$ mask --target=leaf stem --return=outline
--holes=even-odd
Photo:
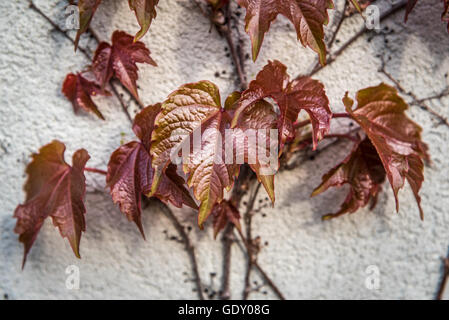
[[[88,172],[95,173],[103,175],[107,175],[107,171],[106,171],[99,169],[87,167],[86,168],[85,166],[84,171]]]
[[[343,113],[333,113],[332,117],[335,118],[351,118],[350,114],[345,112]]]
[[[32,0],[29,0],[29,8],[33,10],[43,17],[54,29],[60,33],[74,45],[75,43],[74,39],[67,35],[67,31],[62,30],[57,24],[53,21],[40,9],[36,6]],[[126,104],[118,93],[114,86],[111,84],[112,90],[114,94],[117,98],[122,108],[131,124],[133,123],[132,118],[127,109]],[[90,61],[92,58],[91,54],[84,48],[78,46],[78,50],[83,53],[86,58]],[[99,41],[98,37],[95,33],[91,33],[94,38]],[[142,108],[142,103],[138,101],[140,108]],[[129,93],[129,90],[123,86],[122,87]],[[133,99],[134,97],[130,94]]]
[[[114,83],[112,79],[109,84],[113,93],[119,101],[123,112],[124,112],[128,120],[131,124],[133,124],[133,120],[128,110],[128,107],[123,99],[123,98],[116,88]]]
[[[293,125],[294,129],[298,129],[306,126],[310,124],[311,124],[311,120],[309,119],[306,120],[298,122],[295,122]]]
[[[253,264],[255,268],[256,268],[263,278],[265,282],[269,285],[278,297],[280,299],[285,301],[285,297],[273,281],[263,269],[256,260]],[[247,251],[250,250],[249,245],[245,237],[239,229],[238,233]]]
[[[239,55],[233,40],[231,25],[232,15],[230,8],[230,3],[227,3],[223,9],[225,13],[225,24],[220,24],[216,22],[211,18],[211,22],[212,21],[216,27],[220,35],[224,36],[227,42],[231,55],[238,77],[240,84],[240,88],[243,92],[247,87],[247,82],[245,73],[244,68],[244,61],[243,56]]]
[[[248,249],[247,264],[247,268],[245,278],[245,285],[243,293],[243,299],[247,300],[251,290],[250,278],[254,263],[257,259],[256,253],[254,249],[254,245],[252,235],[252,220],[254,204],[261,186],[261,183],[258,183],[255,190],[252,195],[247,205],[246,211],[244,217],[246,228],[246,239],[249,244]]]
[[[332,33],[332,37],[329,42],[328,47],[327,49],[330,50],[335,42],[337,36],[343,23],[347,16],[345,15],[348,4],[348,0],[345,0],[343,9],[340,14],[341,16],[339,20],[336,28],[333,34]]]
[[[219,298],[223,300],[228,300],[231,298],[230,287],[230,279],[231,259],[232,245],[234,241],[234,232],[233,234],[234,225],[228,221],[225,231],[223,235],[224,251],[223,276],[221,293]]]
[[[299,122],[295,122],[293,125],[294,129],[298,129],[306,126],[312,123],[310,118]],[[344,112],[345,113],[334,113],[332,114],[332,118],[351,118],[351,117],[348,113]]]
[[[201,278],[199,272],[199,270],[195,252],[195,248],[191,242],[189,237],[184,228],[170,208],[164,203],[158,199],[154,198],[150,198],[153,202],[158,204],[158,205],[162,210],[165,215],[170,219],[183,240],[186,250],[189,256],[191,262],[195,280],[198,297],[200,300],[204,300],[203,289]]]

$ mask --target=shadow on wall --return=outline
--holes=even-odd
[[[120,246],[126,249],[128,257],[134,257],[148,254],[148,249],[134,222],[130,222],[119,210],[118,205],[114,205],[108,192],[95,191],[86,193],[86,232],[82,233],[81,244],[81,256],[92,258],[100,254],[108,256],[120,255],[111,241],[120,241]],[[66,239],[62,239],[57,228],[52,225],[50,216],[44,224],[28,256],[26,268],[29,273],[40,272],[40,266],[50,261],[62,260],[68,257],[75,259]],[[13,232],[16,222],[12,215],[8,215],[0,221],[0,242],[2,250],[0,250],[0,272],[20,271],[23,246],[18,240],[18,235]],[[152,241],[148,238],[156,232],[160,232],[155,225],[161,225],[162,211],[156,206],[150,206],[142,209],[142,221],[148,241]],[[209,237],[209,233],[196,229],[196,213],[192,210],[183,208],[176,211],[184,214],[180,220],[183,225],[195,234],[196,238]],[[171,232],[165,232],[166,240],[178,241],[178,232],[172,227],[171,223],[164,223],[164,227]],[[50,252],[47,248],[60,248]],[[58,261],[62,266],[64,261]],[[118,260],[127,258],[122,257]]]
[[[441,13],[443,10],[443,2],[432,2],[418,1],[416,6],[409,16],[407,23],[403,23],[404,15],[404,10],[395,14],[394,18],[387,21],[381,22],[381,30],[377,31],[372,31],[368,36],[367,41],[371,42],[373,39],[373,47],[377,57],[381,58],[385,63],[386,71],[390,73],[395,79],[400,80],[399,78],[401,71],[407,70],[407,75],[412,77],[419,76],[418,70],[422,70],[422,66],[415,66],[418,56],[422,54],[422,47],[425,47],[428,55],[424,63],[429,62],[425,67],[429,73],[435,75],[437,81],[441,83],[441,88],[429,88],[429,91],[437,91],[449,86],[448,77],[448,70],[442,70],[441,66],[441,62],[447,59],[447,55],[449,43],[449,36],[446,23],[441,22]],[[404,83],[404,87],[408,89],[415,83]],[[412,48],[409,43],[413,44]]]
[[[288,199],[295,199],[295,202],[307,202],[311,205],[303,212],[297,213],[311,216],[301,225],[306,229],[312,227],[327,228],[326,224],[332,223],[332,220],[326,222],[322,221],[322,216],[326,214],[337,212],[344,200],[349,190],[349,185],[338,188],[331,188],[322,194],[311,198],[312,191],[321,183],[322,176],[346,158],[351,151],[353,143],[342,140],[317,153],[311,150],[301,157],[301,179],[287,189],[287,194],[282,198],[286,199],[277,205],[288,206],[292,203]],[[382,220],[387,219],[385,212],[385,207],[390,195],[391,188],[386,182],[379,197],[377,205],[374,210],[370,211],[367,207],[359,210],[358,214],[359,219],[363,219],[361,212],[367,212],[374,215]],[[278,214],[282,214],[281,210]],[[311,207],[311,212],[308,211]],[[343,217],[335,218],[342,219]]]

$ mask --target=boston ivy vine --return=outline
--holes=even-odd
[[[338,211],[324,215],[323,220],[354,212],[368,205],[373,208],[384,183],[388,179],[399,209],[398,193],[407,180],[416,199],[420,217],[424,217],[419,192],[423,181],[424,162],[430,160],[426,145],[421,138],[421,127],[405,115],[408,107],[395,88],[383,83],[357,91],[354,101],[348,92],[340,93],[347,112],[335,114],[331,109],[324,85],[309,76],[290,78],[285,65],[275,60],[267,63],[244,90],[234,92],[223,101],[217,86],[208,80],[181,85],[160,103],[143,108],[134,118],[132,127],[136,137],[135,141],[121,145],[111,154],[107,170],[85,167],[91,156],[82,148],[73,154],[71,166],[64,159],[65,144],[56,140],[44,146],[34,155],[26,170],[28,178],[25,184],[26,201],[15,209],[14,216],[17,220],[15,230],[24,246],[23,264],[45,220],[50,217],[62,236],[68,239],[75,255],[80,258],[80,237],[86,229],[84,200],[86,188],[85,171],[103,174],[112,199],[128,219],[134,222],[145,238],[141,219],[143,198],[153,197],[177,207],[187,206],[198,210],[198,224],[201,229],[211,216],[215,236],[224,229],[236,227],[248,251],[249,267],[256,265],[257,243],[251,238],[249,214],[241,210],[241,199],[255,179],[263,186],[271,202],[275,203],[275,172],[282,168],[289,157],[310,145],[315,150],[324,138],[341,138],[352,144],[352,149],[345,159],[322,177],[322,183],[311,194],[317,196],[331,187],[350,186],[347,196]],[[61,89],[77,113],[81,109],[105,119],[91,97],[110,94],[111,80],[116,79],[142,106],[137,89],[138,71],[137,62],[157,66],[150,54],[150,50],[139,40],[145,35],[156,15],[157,0],[129,0],[129,7],[134,11],[141,29],[134,37],[120,30],[112,34],[111,43],[100,42],[89,67],[84,71],[67,76]],[[238,4],[246,9],[246,30],[251,39],[253,60],[257,58],[266,32],[279,14],[284,15],[294,24],[299,41],[318,53],[321,65],[326,63],[327,51],[324,39],[324,27],[328,21],[327,10],[333,8],[332,0],[237,0]],[[89,31],[89,25],[102,0],[79,0],[80,28],[74,41],[76,48],[82,34]],[[214,18],[229,11],[229,0],[208,0],[211,20],[220,32],[223,21]],[[331,123],[341,118],[352,119],[358,126],[345,134],[330,132]],[[200,139],[199,147],[191,146],[196,134],[206,135],[208,139]],[[417,1],[409,0],[406,12],[407,16]],[[445,0],[443,20],[447,19],[449,1]],[[309,116],[306,121],[297,121],[302,110]],[[258,144],[252,143],[250,132],[257,132]],[[261,159],[274,155],[274,169],[271,173],[273,163]],[[242,216],[246,223],[247,237],[243,235]],[[355,7],[360,11],[357,1],[351,0]],[[173,161],[181,156],[182,161]]]

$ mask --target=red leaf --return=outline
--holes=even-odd
[[[418,193],[424,179],[423,172],[424,165],[423,160],[428,160],[427,145],[421,141],[421,127],[406,116],[405,112],[409,107],[397,93],[396,89],[385,84],[381,84],[376,87],[372,87],[361,90],[357,93],[357,108],[352,110],[353,101],[346,95],[343,100],[347,111],[366,133],[376,149],[385,169],[396,199],[396,209],[399,209],[398,192],[404,185],[405,178],[409,182],[417,202],[422,220],[423,214]]]
[[[149,153],[150,139],[154,124],[154,120],[160,109],[160,104],[156,105],[150,106],[141,111],[136,117],[134,121],[133,129],[140,142],[134,141],[119,147],[111,156],[108,166],[108,172],[106,180],[110,190],[114,203],[119,203],[120,209],[130,220],[135,222],[143,236],[145,237],[141,221],[141,197],[150,193],[154,172],[152,165],[152,159]],[[171,167],[165,173],[157,191],[154,195],[164,201],[169,201],[175,206],[180,207],[185,204],[193,208],[197,208],[197,206],[184,186],[185,182],[176,172],[176,167]]]
[[[280,109],[280,114],[278,122],[278,128],[280,131],[281,150],[286,140],[294,136],[293,124],[297,119],[298,115],[301,110],[305,110],[310,116],[313,129],[313,140],[314,148],[316,148],[317,143],[329,130],[332,114],[329,108],[329,101],[325,93],[324,87],[319,81],[306,77],[302,77],[290,82],[287,72],[287,68],[281,63],[275,60],[274,63],[270,61],[250,84],[248,89],[243,93],[239,103],[232,122],[232,126],[235,127],[240,115],[244,110],[258,101],[268,97],[274,99],[277,103]]]
[[[352,213],[371,202],[371,210],[375,206],[378,194],[381,190],[381,186],[385,179],[386,173],[378,154],[370,139],[366,138],[362,141],[356,143],[353,149],[343,162],[338,165],[323,176],[321,185],[314,190],[312,197],[325,191],[330,187],[339,187],[345,184],[349,184],[350,188],[349,192],[339,211],[335,213],[323,216],[323,220],[337,217],[346,213]]]
[[[159,186],[162,174],[171,162],[172,153],[176,152],[185,146],[190,147],[193,140],[193,133],[201,133],[201,145],[189,152],[183,165],[184,172],[189,175],[188,185],[193,188],[194,195],[201,203],[198,218],[198,223],[201,228],[205,220],[209,217],[215,204],[223,201],[224,189],[230,190],[235,177],[238,173],[239,165],[232,163],[226,163],[224,156],[225,129],[229,128],[230,116],[221,106],[219,90],[212,82],[202,81],[197,83],[187,84],[172,93],[162,105],[161,112],[156,119],[156,128],[152,136],[151,153],[154,159],[153,166],[156,170],[151,193]]]
[[[129,0],[129,5],[130,9],[134,11],[138,22],[141,28],[139,32],[135,35],[134,40],[135,42],[141,39],[145,34],[148,30],[150,26],[153,19],[156,18],[156,11],[155,9],[159,1],[160,0]]]
[[[133,42],[133,37],[122,31],[115,31],[112,36],[112,46],[105,42],[100,43],[97,49],[93,60],[92,71],[103,88],[109,82],[112,77],[116,77],[133,95],[138,100],[137,86],[136,82],[138,78],[138,68],[136,63],[147,63],[157,67],[157,65],[150,56],[150,52],[142,42]]]
[[[104,120],[104,117],[98,109],[95,103],[92,101],[91,96],[102,95],[110,95],[110,93],[102,89],[95,83],[84,78],[80,73],[76,74],[71,73],[66,76],[63,84],[62,91],[67,98],[72,103],[75,113],[82,109],[88,112],[92,112],[97,115],[100,119]]]
[[[278,169],[278,141],[277,137],[272,137],[270,133],[270,129],[277,129],[278,117],[274,110],[273,106],[268,102],[261,100],[246,108],[241,114],[238,119],[237,125],[233,133],[234,135],[236,150],[236,157],[244,157],[244,161],[249,164],[251,168],[256,174],[259,180],[263,185],[272,202],[275,203],[274,180],[274,176]],[[275,152],[276,163],[270,163],[270,160],[259,158],[263,155],[270,156],[270,152]],[[254,134],[251,142],[251,134]]]
[[[86,211],[83,201],[85,194],[85,179],[83,171],[86,163],[90,157],[85,149],[80,149],[73,154],[73,167],[69,166],[64,160],[65,145],[57,140],[41,148],[38,154],[33,154],[33,160],[27,167],[28,179],[24,187],[26,194],[26,200],[24,204],[17,207],[13,216],[18,220],[14,231],[19,234],[19,241],[24,244],[24,250],[23,267],[25,264],[27,255],[31,248],[46,218],[50,216],[53,220],[53,224],[59,228],[62,237],[67,237],[75,255],[79,258],[79,246],[82,231],[86,229],[84,215]]]
[[[226,225],[228,221],[232,223],[241,231],[240,217],[241,218],[239,213],[237,209],[236,209],[234,205],[228,201],[224,201],[219,204],[216,204],[212,212],[213,217],[214,239],[218,234]]]
[[[81,34],[82,34],[87,31],[87,30],[94,15],[97,9],[101,2],[101,0],[79,0],[78,4],[79,12],[79,19],[80,27],[77,33],[75,40],[75,52],[77,49]]]
[[[324,66],[326,59],[326,50],[324,40],[324,34],[323,25],[327,25],[329,18],[328,19],[327,9],[333,8],[333,4],[332,0],[237,0],[238,4],[246,8],[246,15],[245,19],[246,25],[246,31],[249,35],[251,39],[253,60],[257,59],[265,34],[269,29],[271,24],[276,18],[280,14],[284,16],[294,24],[297,34],[298,40],[300,40],[303,46],[308,46],[313,50],[319,54],[320,61]]]
[[[198,218],[200,228],[209,216],[215,205],[223,200],[224,189],[230,190],[241,164],[248,163],[263,184],[273,202],[274,200],[274,175],[278,165],[278,134],[276,129],[278,124],[277,116],[272,105],[262,99],[256,99],[237,117],[235,130],[229,130],[231,120],[240,97],[239,93],[232,93],[226,101],[224,110],[221,106],[219,90],[213,83],[206,81],[196,83],[186,84],[171,94],[162,105],[160,114],[156,117],[156,128],[152,136],[151,153],[154,159],[153,166],[156,170],[152,188],[152,193],[158,186],[160,177],[173,160],[173,156],[178,156],[181,150],[184,171],[188,176],[188,185],[193,188],[194,195],[201,202]],[[275,129],[275,138],[271,137],[271,129]]]

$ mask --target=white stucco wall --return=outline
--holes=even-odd
[[[168,219],[155,208],[145,209],[143,220],[148,241],[143,241],[134,224],[128,222],[103,191],[104,179],[88,173],[87,230],[81,241],[81,261],[75,258],[68,245],[48,219],[29,255],[25,270],[21,271],[22,247],[13,231],[15,221],[12,216],[15,207],[23,201],[24,170],[32,152],[55,138],[65,142],[68,148],[67,161],[76,149],[83,147],[91,154],[90,167],[106,168],[110,153],[124,140],[133,140],[134,136],[118,102],[113,98],[100,98],[96,100],[108,121],[102,122],[90,115],[75,116],[69,103],[59,91],[66,73],[81,70],[88,62],[81,53],[74,54],[72,44],[27,6],[27,0],[0,1],[0,299],[6,295],[11,299],[62,298],[67,299],[88,298],[196,298],[189,260],[181,244],[168,238],[178,235]],[[336,298],[355,299],[432,299],[441,275],[441,257],[447,253],[449,242],[449,129],[424,110],[413,106],[408,114],[424,127],[423,138],[429,145],[433,164],[425,169],[425,180],[421,192],[425,221],[421,223],[412,194],[407,188],[400,192],[400,213],[395,214],[393,194],[387,185],[374,212],[365,210],[323,223],[320,215],[336,209],[345,196],[345,190],[333,190],[310,200],[309,195],[324,173],[344,157],[348,148],[325,150],[313,160],[307,160],[296,170],[280,173],[276,178],[276,206],[254,217],[254,233],[269,243],[259,255],[259,261],[288,299],[332,299]],[[347,89],[353,94],[359,89],[387,80],[376,71],[380,65],[379,55],[386,57],[388,70],[408,89],[421,98],[431,96],[448,86],[449,58],[449,37],[439,20],[442,4],[438,0],[420,2],[406,25],[402,24],[403,11],[382,23],[383,33],[362,37],[331,65],[314,76],[324,83],[334,111],[343,111],[341,99]],[[141,66],[139,85],[142,99],[147,104],[158,102],[181,84],[205,79],[213,81],[220,87],[223,98],[235,89],[233,66],[225,51],[226,43],[214,32],[208,34],[209,24],[189,0],[160,0],[157,18],[144,39],[159,67]],[[313,52],[301,47],[291,24],[280,18],[268,33],[257,63],[247,62],[248,73],[251,79],[268,59],[278,59],[288,66],[292,76],[306,71],[315,57]],[[222,266],[222,244],[213,240],[210,222],[204,232],[197,230],[193,211],[185,209],[176,212],[186,226],[194,226],[190,234],[197,248],[200,272],[209,291],[219,289]],[[121,29],[133,34],[138,29],[133,14],[123,1],[103,1],[92,24],[102,38],[108,39],[114,29]],[[239,246],[233,246],[232,298],[241,298],[245,261]],[[63,26],[65,1],[35,0],[36,5]],[[80,267],[81,283],[79,290],[67,290],[65,270],[69,264]],[[365,285],[365,268],[375,264],[380,270],[380,290],[368,290]],[[355,16],[344,23],[340,38],[341,43],[352,35],[362,24],[361,17]],[[431,107],[447,117],[449,97],[428,102]],[[267,286],[253,294],[251,298],[275,298]],[[257,273],[253,273],[253,281],[262,282]],[[87,46],[84,37],[80,46]]]

